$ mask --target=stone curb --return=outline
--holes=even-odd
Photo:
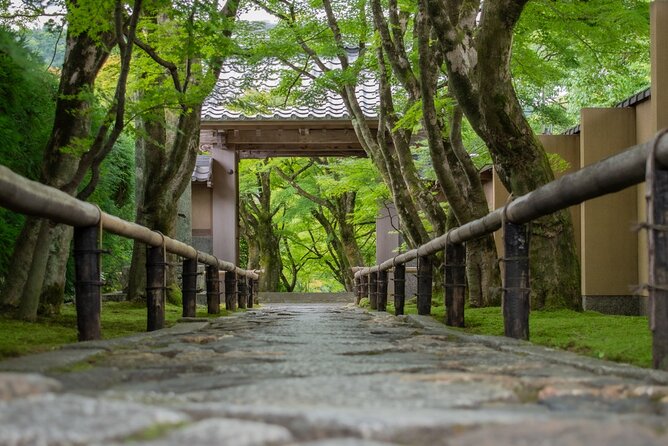
[[[429,316],[424,316],[411,314],[397,317],[414,326],[445,335],[455,337],[465,342],[481,344],[496,350],[526,356],[533,356],[551,362],[574,367],[600,375],[608,375],[612,374],[622,377],[646,381],[653,384],[668,385],[668,372],[651,369],[646,369],[628,364],[616,363],[588,357],[569,352],[532,344],[531,342],[504,337],[483,335],[474,335],[451,329]]]

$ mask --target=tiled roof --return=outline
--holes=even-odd
[[[211,182],[212,168],[212,160],[211,156],[207,155],[197,155],[196,165],[191,178],[192,182],[206,182],[209,186]]]
[[[240,102],[246,102],[255,93],[260,92],[265,93],[279,87],[282,72],[292,70],[276,60],[267,60],[259,67],[252,67],[233,62],[223,67],[219,80],[212,93],[205,101],[202,107],[202,121],[249,120],[301,120],[350,119],[347,109],[340,95],[320,87],[313,88],[313,81],[305,75],[300,78],[301,85],[291,86],[292,91],[299,91],[303,92],[298,103],[281,106],[270,106],[257,107],[251,112],[241,109]],[[377,81],[369,75],[362,74],[356,90],[359,103],[366,117],[373,119],[377,117],[377,110],[379,102]],[[354,58],[354,53],[351,49],[348,57]],[[312,74],[321,75],[316,69]],[[333,63],[328,63],[332,68],[337,66]]]
[[[647,88],[639,92],[634,94],[620,102],[614,104],[614,107],[619,108],[633,107],[647,100],[651,97],[651,87],[647,87]],[[579,134],[581,129],[579,124],[575,126],[568,129],[563,133],[566,135],[572,135]]]

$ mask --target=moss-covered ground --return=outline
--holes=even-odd
[[[76,314],[74,304],[63,305],[59,315],[39,319],[35,323],[19,321],[0,316],[0,359],[51,350],[61,345],[77,341]],[[146,331],[146,304],[142,302],[102,302],[101,318],[102,334],[104,339],[126,336]],[[180,306],[167,304],[165,311],[165,326],[173,326],[181,316],[182,310]],[[198,307],[197,312],[197,317],[217,317],[225,316],[230,313],[222,307],[220,315],[207,315],[206,308]]]
[[[633,364],[643,367],[651,367],[651,336],[646,317],[606,315],[592,311],[580,312],[565,310],[556,310],[552,311],[533,311],[530,316],[530,339],[533,343],[562,349],[602,359]],[[488,308],[465,308],[465,329],[454,329],[474,334],[502,336],[504,331],[501,307],[492,307]],[[444,306],[432,306],[432,317],[440,321],[444,321]],[[416,304],[408,302],[405,307],[405,314],[417,314]],[[387,311],[394,315],[394,306],[388,303]]]

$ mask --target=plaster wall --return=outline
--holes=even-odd
[[[637,221],[637,188],[630,188],[619,192],[587,201],[581,205],[581,241],[583,248],[581,258],[582,296],[627,296],[631,294],[630,287],[638,283],[638,236],[630,229]],[[580,165],[584,167],[625,150],[636,143],[636,116],[634,108],[588,108],[581,111],[581,140]]]

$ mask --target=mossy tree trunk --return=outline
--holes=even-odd
[[[72,195],[76,194],[87,174],[91,173],[89,181],[76,197],[86,200],[98,185],[100,164],[112,149],[124,126],[125,89],[133,48],[132,42],[143,0],[134,0],[131,15],[120,1],[107,4],[96,11],[98,21],[96,30],[79,8],[79,1],[73,0],[67,4],[69,25],[66,38],[66,52],[61,74],[53,128],[45,150],[40,181]],[[66,265],[71,239],[71,230],[29,217],[22,233],[28,236],[18,240],[15,246],[14,263],[5,288],[3,301],[11,306],[20,300],[18,317],[28,320],[35,320],[40,299],[56,311],[63,299]],[[119,49],[121,65],[113,100],[96,134],[91,134],[91,103],[95,80],[115,44]],[[112,30],[100,31],[99,20],[107,20]]]
[[[516,196],[525,194],[553,180],[554,176],[543,148],[527,122],[513,86],[510,64],[513,30],[527,1],[500,0],[487,2],[469,1],[444,3],[436,0],[423,0],[427,3],[429,15],[433,22],[447,69],[449,87],[476,132],[485,142],[490,151],[497,171],[504,186]],[[531,250],[532,309],[566,307],[581,310],[579,262],[576,254],[572,223],[569,212],[565,210],[533,222]]]
[[[68,30],[65,60],[63,64],[53,127],[45,152],[40,179],[42,183],[58,188],[70,194],[76,193],[76,185],[69,184],[71,176],[78,167],[80,154],[74,149],[89,137],[91,122],[91,106],[89,92],[93,90],[94,82],[100,69],[106,60],[114,40],[113,35],[92,36],[85,32],[75,33]],[[3,304],[10,306],[19,306],[19,317],[28,320],[35,320],[45,277],[51,243],[53,226],[46,221],[34,218],[28,218],[21,233],[26,236],[18,239],[14,249],[13,260],[3,292]],[[69,244],[65,250],[69,251]]]
[[[437,111],[436,102],[442,55],[433,44],[431,24],[426,13],[424,2],[419,5],[415,18],[416,24],[415,28],[418,54],[418,66],[413,66],[404,45],[408,12],[401,11],[396,0],[389,0],[386,15],[379,0],[372,0],[372,7],[374,22],[380,38],[382,52],[379,56],[381,87],[386,76],[383,67],[389,65],[410,99],[411,103],[420,102],[422,106],[422,122],[426,133],[430,156],[439,186],[448,201],[450,210],[460,225],[485,215],[488,211],[486,199],[478,173],[461,140],[461,114],[456,107],[449,115]],[[475,306],[495,305],[499,303],[500,276],[495,247],[491,235],[484,239],[467,244],[467,266],[470,302]],[[386,96],[392,97],[386,86]]]

